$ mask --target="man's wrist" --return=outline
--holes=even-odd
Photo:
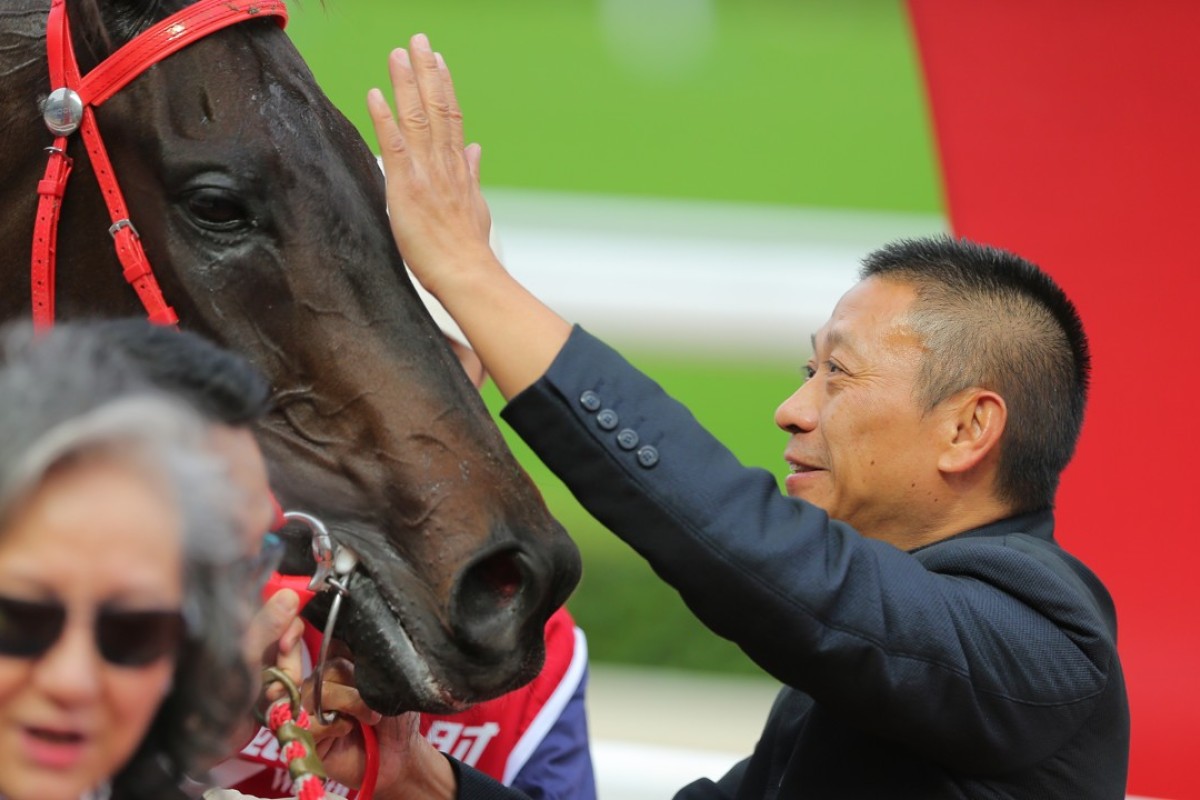
[[[378,787],[375,793],[376,800],[453,800],[457,797],[458,781],[450,759],[432,746],[416,747],[411,753],[409,761],[410,767],[387,787]]]

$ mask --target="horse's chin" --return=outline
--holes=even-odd
[[[433,713],[453,713],[497,696],[528,681],[540,670],[544,655],[544,646],[539,637],[529,658],[517,665],[496,665],[494,670],[483,670],[464,656],[440,626],[435,630],[423,630],[419,625],[411,631],[405,620],[432,618],[393,607],[381,593],[374,579],[360,571],[350,581],[350,594],[339,615],[335,637],[345,643],[353,653],[371,653],[370,659],[355,659],[355,684],[363,700],[371,709],[388,716],[410,711]],[[326,610],[325,604],[313,602],[314,609],[323,620]],[[410,592],[402,602],[406,605],[415,601]]]

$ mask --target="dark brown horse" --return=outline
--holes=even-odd
[[[530,678],[540,665],[542,624],[579,579],[578,554],[506,448],[490,417],[410,285],[388,231],[381,177],[368,146],[322,93],[276,19],[254,19],[214,33],[148,69],[99,109],[96,115],[130,211],[164,294],[185,326],[242,352],[271,378],[277,407],[260,434],[283,505],[316,513],[363,560],[338,632],[356,656],[358,687],[369,704],[385,714],[407,709],[445,710],[497,695]],[[44,36],[50,0],[5,0],[0,8],[0,249],[4,258],[0,319],[30,314],[30,252],[39,181],[52,140],[39,106],[49,92]],[[108,218],[87,154],[75,135],[68,146],[74,169],[62,208],[57,265],[57,318],[143,313],[113,254]],[[85,72],[150,24],[182,8],[187,0],[67,0],[80,71]],[[297,544],[293,566],[304,568],[304,547]]]

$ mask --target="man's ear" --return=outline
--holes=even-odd
[[[945,401],[947,408],[946,430],[948,435],[938,461],[938,468],[941,472],[961,474],[973,469],[991,455],[999,453],[999,443],[1007,422],[1007,407],[1002,397],[994,391],[978,388],[971,388],[959,393]]]

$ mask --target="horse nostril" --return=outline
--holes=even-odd
[[[522,584],[522,575],[513,553],[501,553],[486,559],[479,566],[477,573],[479,580],[491,589],[502,602],[508,604],[520,589]]]
[[[525,580],[516,551],[506,550],[491,555],[473,564],[464,574],[459,589],[459,601],[470,607],[462,610],[487,613],[495,609],[509,606],[520,591]]]
[[[460,643],[480,653],[502,654],[516,647],[525,620],[531,586],[519,549],[513,548],[495,552],[475,562],[461,576],[455,591],[452,615],[454,628]]]

